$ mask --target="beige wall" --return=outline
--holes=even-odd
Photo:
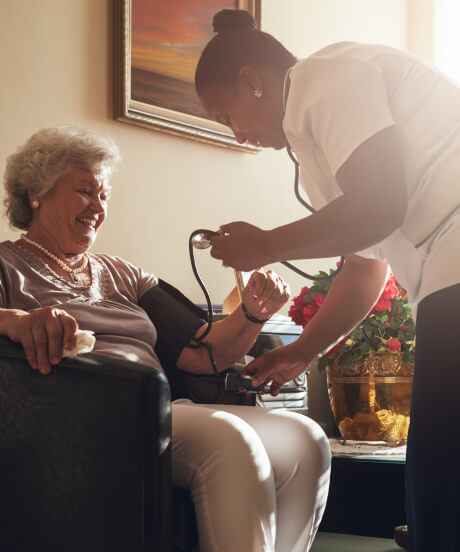
[[[40,126],[69,123],[111,133],[123,153],[123,163],[113,181],[114,189],[110,215],[93,250],[120,255],[174,283],[195,301],[203,302],[201,292],[194,280],[188,261],[187,238],[192,229],[199,227],[217,228],[222,222],[243,219],[267,228],[305,216],[292,194],[293,167],[283,152],[265,151],[257,155],[245,154],[123,124],[111,119],[111,25],[109,0],[1,0],[0,5],[0,126],[0,168],[3,173],[6,156]],[[406,48],[408,3],[404,0],[262,0],[264,29],[275,34],[301,57],[328,43],[339,40],[351,40],[380,42]],[[207,252],[200,252],[198,265],[216,303],[221,302],[233,285],[233,274],[211,259]],[[15,239],[17,234],[9,230],[6,222],[1,222],[2,239]],[[289,273],[289,279],[295,294],[305,282]],[[325,264],[312,261],[303,265],[314,271]]]
[[[435,24],[434,20],[435,16],[435,5],[436,0],[408,0],[408,19],[410,23],[408,27],[407,46],[409,50],[415,53],[430,63],[434,63],[434,57],[435,49],[434,42]]]

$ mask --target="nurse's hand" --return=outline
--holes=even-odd
[[[269,262],[266,253],[266,232],[251,224],[244,222],[233,222],[220,227],[220,231],[224,235],[216,235],[211,237],[211,256],[217,259],[221,259],[224,266],[230,266],[238,270],[247,271],[261,267]]]
[[[271,380],[270,391],[271,395],[277,395],[281,386],[288,381],[292,380],[300,374],[306,371],[313,358],[309,359],[305,359],[305,353],[299,349],[295,342],[294,343],[271,350],[258,357],[244,368],[243,375],[249,375],[253,377],[253,386],[257,386],[263,383],[268,384]]]

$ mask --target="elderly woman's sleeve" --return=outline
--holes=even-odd
[[[183,349],[200,328],[206,323],[207,314],[189,300],[178,290],[171,285],[138,267],[118,257],[99,255],[112,273],[120,290],[135,303],[145,310],[155,327],[157,334],[157,340],[155,350],[164,369],[168,372],[168,367],[174,369],[178,358]]]
[[[7,303],[6,294],[6,281],[2,267],[0,266],[0,308],[6,308]]]

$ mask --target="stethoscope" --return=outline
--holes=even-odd
[[[192,270],[197,281],[206,299],[207,309],[207,325],[203,332],[199,335],[194,337],[187,346],[193,348],[206,347],[213,371],[218,385],[215,396],[206,402],[212,403],[217,401],[224,383],[221,378],[214,359],[212,348],[212,342],[203,340],[211,330],[213,323],[213,309],[209,293],[198,271],[195,260],[194,249],[208,249],[211,245],[211,238],[215,235],[219,235],[219,232],[203,229],[197,229],[192,232],[189,238],[189,253]],[[282,264],[304,278],[314,281],[322,281],[332,279],[339,273],[343,266],[344,262],[344,258],[342,255],[338,268],[329,275],[323,276],[314,276],[306,273],[297,267],[287,261],[283,261]],[[295,167],[294,191],[297,199],[304,207],[312,213],[317,211],[300,196],[299,187],[299,162],[295,157],[290,146],[286,146],[286,150]],[[193,397],[193,388],[191,391]]]
[[[331,273],[331,274],[323,276],[316,276],[310,275],[301,270],[293,264],[283,260],[281,263],[299,275],[307,279],[314,281],[321,281],[334,279],[342,269],[345,261],[345,257],[341,255],[339,264],[336,270]],[[285,147],[288,155],[293,162],[295,167],[294,192],[297,200],[308,210],[313,214],[317,211],[301,197],[299,187],[300,166],[298,161],[294,155],[292,149],[289,145]]]
[[[208,249],[211,245],[211,238],[215,235],[219,235],[219,232],[203,229],[198,229],[191,233],[189,240],[189,250],[192,269],[197,280],[206,298],[208,313],[208,323],[203,333],[192,340],[195,343],[189,346],[195,347],[206,346],[208,351],[215,375],[219,380],[219,374],[212,353],[212,347],[209,342],[203,342],[203,340],[208,334],[212,328],[213,316],[212,304],[207,290],[197,270],[194,255],[194,248],[199,249]],[[342,268],[345,260],[343,255],[336,270],[325,276],[311,276],[289,262],[285,261],[280,263],[304,278],[314,281],[320,281],[329,280],[335,278]],[[312,213],[317,211],[300,196],[299,187],[300,166],[289,144],[286,148],[288,155],[294,164],[295,168],[294,191],[296,198],[306,209]],[[418,248],[425,244],[442,226],[453,214],[460,210],[458,206],[455,207],[430,234],[414,247]],[[216,397],[220,391],[221,382]]]
[[[219,235],[219,233],[214,231],[203,229],[199,229],[192,232],[189,241],[189,249],[192,268],[199,284],[206,296],[205,288],[196,270],[196,266],[193,254],[193,248],[204,249],[211,247],[211,237],[215,235]],[[312,213],[316,213],[315,209],[301,197],[299,189],[300,166],[289,144],[286,150],[295,167],[294,190],[296,198],[306,209]],[[321,276],[316,276],[308,274],[289,262],[285,261],[281,261],[282,264],[304,278],[314,281],[322,281],[335,278],[342,268],[344,264],[344,258],[342,255],[338,268],[329,275]]]
[[[201,288],[206,299],[208,314],[208,323],[204,332],[193,340],[197,347],[203,345],[203,340],[209,333],[211,329],[213,321],[213,312],[211,300],[207,289],[197,269],[194,254],[194,249],[208,249],[211,245],[211,238],[215,235],[219,235],[219,232],[203,229],[197,229],[192,232],[189,238],[189,253],[192,269],[196,279]],[[344,258],[342,255],[338,268],[329,275],[321,276],[316,276],[310,275],[300,269],[291,263],[286,261],[280,262],[285,266],[304,278],[314,281],[322,281],[335,278],[342,268],[344,264]],[[297,199],[304,207],[312,213],[317,211],[300,196],[299,183],[300,170],[298,161],[295,157],[289,144],[286,148],[287,152],[295,167],[294,192]],[[217,374],[217,370],[212,359],[214,372]],[[210,359],[212,355],[210,351]]]

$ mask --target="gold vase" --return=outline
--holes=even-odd
[[[331,408],[342,438],[348,440],[371,441],[384,441],[400,444],[406,442],[409,426],[411,398],[414,364],[402,362],[402,353],[383,352],[367,356],[344,367],[338,367],[338,357],[332,366],[327,367],[328,390]]]

